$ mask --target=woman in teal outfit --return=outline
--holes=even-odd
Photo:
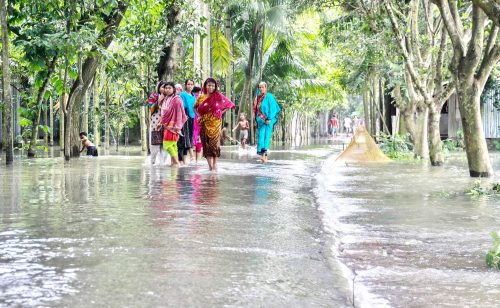
[[[254,113],[257,126],[258,141],[257,150],[257,154],[262,156],[262,161],[266,162],[268,158],[267,150],[269,149],[273,128],[278,118],[280,108],[276,100],[272,94],[267,92],[267,85],[264,81],[259,84],[259,90],[260,94],[258,94],[254,101]]]

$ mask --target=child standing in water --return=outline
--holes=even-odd
[[[81,153],[86,147],[87,151],[87,156],[93,156],[97,157],[98,155],[97,149],[95,145],[87,138],[87,133],[85,132],[80,132],[79,136],[82,143],[82,148],[80,152]]]
[[[249,124],[246,118],[245,114],[241,113],[239,117],[239,121],[236,127],[233,128],[233,132],[234,131],[239,128],[239,135],[240,143],[243,149],[247,148],[246,147],[246,144],[248,137]]]

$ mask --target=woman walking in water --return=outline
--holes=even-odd
[[[177,142],[183,126],[187,119],[181,98],[175,93],[175,84],[172,82],[166,82],[164,86],[165,99],[162,105],[162,115],[161,122],[158,126],[159,129],[162,125],[164,129],[163,144],[163,148],[171,155],[171,166],[179,166]]]
[[[203,92],[198,98],[195,104],[195,112],[199,115],[200,137],[203,148],[203,155],[207,160],[210,171],[215,171],[217,168],[217,158],[220,157],[220,142],[222,122],[222,114],[228,109],[236,107],[230,100],[218,91],[217,83],[215,79],[209,77],[204,83],[202,91]]]
[[[267,85],[264,81],[259,84],[259,90],[260,94],[255,98],[253,111],[257,125],[258,139],[257,154],[262,156],[261,157],[262,162],[267,162],[268,157],[268,153],[274,125],[277,121],[280,108],[276,100],[272,94],[267,91]]]
[[[152,135],[158,131],[157,128],[161,121],[160,104],[162,103],[164,96],[163,92],[165,81],[159,81],[156,88],[156,92],[153,92],[150,96],[148,100],[148,105],[150,120],[150,132],[149,136],[150,148],[151,155],[150,156],[151,164],[154,165],[158,156],[160,160],[160,164],[164,164],[164,155],[166,158],[166,154],[163,150],[162,145],[157,143],[153,144]],[[160,103],[160,96],[162,101]]]

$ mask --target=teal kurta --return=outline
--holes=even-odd
[[[276,100],[272,94],[268,92],[263,99],[261,103],[255,106],[255,113],[257,125],[258,141],[257,152],[261,154],[265,153],[269,148],[272,135],[273,128],[278,118],[280,108]],[[271,122],[268,124],[264,123],[266,119]]]

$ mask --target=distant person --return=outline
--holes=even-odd
[[[225,145],[225,141],[228,140],[230,143],[231,145],[231,140],[228,135],[228,123],[224,123],[222,128],[221,135],[221,145]]]
[[[244,113],[240,113],[239,119],[238,123],[233,129],[234,132],[237,128],[239,131],[239,138],[241,146],[244,150],[246,147],[246,143],[248,139],[248,133],[249,127],[250,129],[249,123]]]
[[[352,126],[351,128],[352,122],[352,121],[350,117],[348,115],[345,119],[344,117],[344,128],[347,135],[348,137],[349,135],[352,131]]]
[[[216,80],[212,78],[207,78],[204,83],[203,88],[203,92],[198,98],[195,104],[195,112],[199,115],[200,135],[201,141],[203,145],[203,154],[208,163],[210,171],[217,171],[217,158],[220,157],[221,151],[220,146],[222,119],[222,114],[228,109],[236,107],[228,98],[218,91],[218,88]]]
[[[267,162],[268,158],[268,154],[267,151],[269,150],[274,124],[277,122],[280,108],[276,100],[272,94],[267,91],[267,85],[264,81],[259,84],[258,96],[254,100],[254,104],[253,109],[257,126],[258,139],[257,154],[261,156],[262,162]]]
[[[181,84],[175,84],[175,93],[176,95],[180,95],[183,91],[183,88]]]
[[[336,114],[330,119],[329,123],[330,129],[330,135],[335,138],[337,136],[337,132],[339,127],[339,121]]]
[[[98,156],[98,152],[96,147],[87,137],[87,133],[85,132],[80,132],[79,135],[80,139],[82,143],[82,148],[80,152],[80,153],[83,152],[84,149],[87,149],[87,156],[92,156],[96,157]]]
[[[354,115],[352,121],[353,134],[355,134],[359,125],[360,121],[357,115]]]

